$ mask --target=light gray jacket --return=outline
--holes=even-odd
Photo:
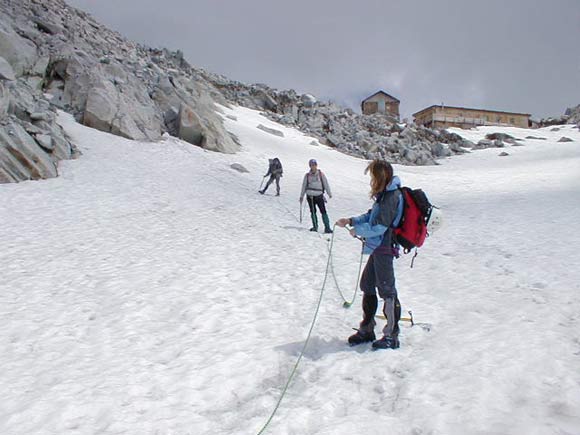
[[[318,170],[313,174],[310,170],[304,176],[300,198],[302,200],[305,194],[309,196],[318,196],[327,193],[330,198],[332,198],[332,194],[326,177],[322,171]]]

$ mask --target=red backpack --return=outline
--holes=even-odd
[[[408,253],[414,248],[418,248],[422,246],[427,236],[427,225],[431,212],[433,208],[424,192],[420,189],[413,189],[406,187],[401,187],[400,189],[403,199],[403,211],[401,219],[399,223],[394,229],[394,238],[396,242],[403,247],[404,253]]]

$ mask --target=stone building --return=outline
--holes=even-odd
[[[502,126],[511,126],[525,128],[530,127],[530,114],[488,110],[438,105],[434,105],[413,114],[414,120],[416,124],[431,128],[441,128],[452,127],[469,128],[477,126],[491,125]]]
[[[392,116],[399,119],[399,110],[400,100],[392,96],[381,90],[363,100],[361,104],[361,108],[363,115],[369,115],[377,113],[380,113]]]

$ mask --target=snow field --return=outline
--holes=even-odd
[[[224,121],[244,146],[237,155],[212,154],[172,138],[156,143],[137,143],[82,127],[63,114],[61,122],[84,153],[80,160],[63,162],[57,179],[0,186],[0,270],[0,346],[0,434],[254,434],[268,418],[304,343],[320,293],[329,243],[311,232],[308,211],[300,225],[298,195],[308,159],[316,158],[329,180],[334,195],[327,204],[331,220],[364,212],[369,206],[366,162],[311,143],[313,139],[267,120],[254,111],[238,107],[224,110],[238,119]],[[430,330],[404,324],[399,351],[371,352],[368,347],[349,348],[345,340],[360,320],[360,297],[346,310],[329,278],[311,342],[268,434],[340,434],[389,432],[395,434],[572,434],[580,432],[580,365],[578,215],[580,208],[580,134],[569,126],[560,131],[497,129],[522,138],[528,135],[547,137],[546,141],[525,140],[522,147],[508,147],[509,157],[498,157],[496,148],[448,159],[433,167],[395,167],[405,186],[422,187],[445,214],[445,226],[426,243],[410,270],[410,255],[397,260],[397,281],[404,312],[412,308],[416,321],[430,324]],[[361,245],[340,228],[335,236],[334,261],[337,281],[349,299],[355,282]],[[277,155],[284,165],[281,197],[256,194],[268,160]],[[475,141],[489,131],[484,128],[460,133]],[[285,132],[282,139],[255,128],[259,124]],[[241,162],[251,173],[241,175],[228,165]],[[563,134],[576,142],[556,143]]]

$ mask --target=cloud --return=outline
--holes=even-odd
[[[361,99],[381,88],[400,99],[402,116],[406,116],[429,105],[442,103],[529,112],[539,116],[561,114],[566,107],[580,103],[580,69],[577,43],[580,39],[580,3],[576,0],[522,0],[475,2],[460,0],[366,0],[359,2],[348,0],[296,0],[289,2],[258,0],[195,0],[165,0],[161,8],[157,0],[69,0],[70,4],[88,11],[98,19],[131,39],[151,45],[182,49],[191,64],[249,83],[262,82],[278,88],[290,88],[328,98],[358,110]]]

